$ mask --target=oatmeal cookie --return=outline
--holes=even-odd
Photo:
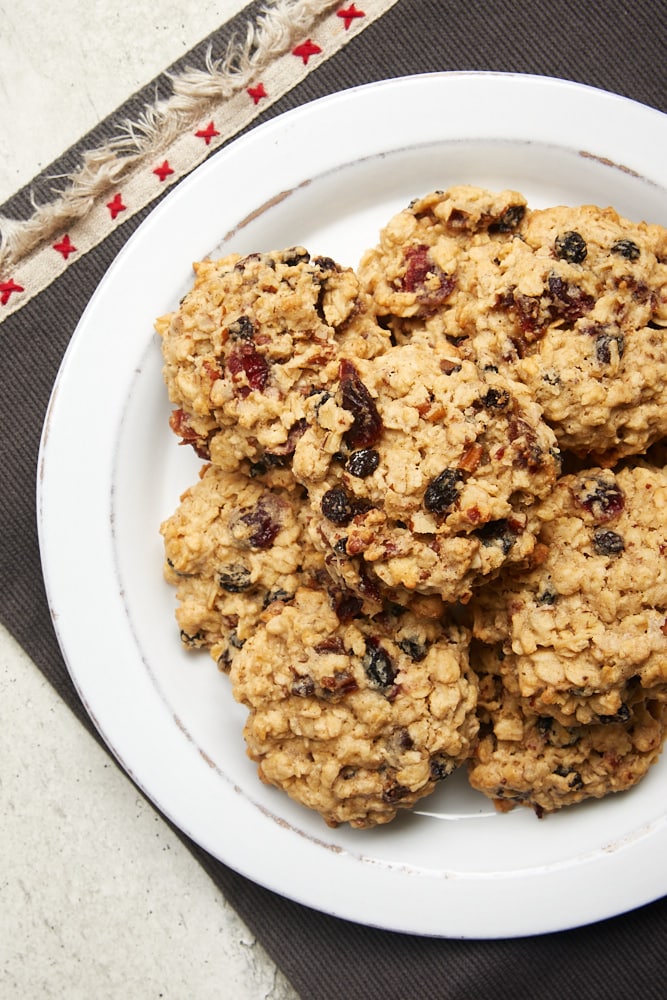
[[[503,241],[516,230],[526,210],[526,200],[519,192],[506,190],[496,194],[475,186],[460,185],[415,199],[407,208],[395,215],[381,231],[379,243],[363,255],[357,270],[362,283],[372,295],[379,315],[396,319],[426,319],[436,313],[444,323],[443,330],[457,337],[462,332],[445,321],[461,292],[471,287],[470,252],[475,247]],[[400,335],[402,327],[400,322],[395,325]]]
[[[506,573],[497,584],[476,594],[473,604],[473,632],[479,640],[502,648],[504,674],[516,677],[516,691],[528,710],[553,717],[566,726],[627,719],[629,702],[636,697],[667,700],[667,472],[643,464],[621,468],[616,472],[596,467],[562,477],[551,494],[534,509],[542,527],[539,533],[539,564],[524,572]]]
[[[290,455],[303,418],[305,397],[328,380],[327,371],[343,351],[365,358],[385,349],[390,337],[376,322],[371,300],[361,289],[353,272],[324,257],[311,258],[305,249],[299,248],[203,261],[194,265],[195,283],[175,312],[157,319],[156,328],[161,337],[164,365],[163,372],[173,409],[170,426],[183,442],[191,444],[200,456],[232,472],[245,459],[256,461]]]
[[[530,523],[530,505],[549,491],[561,469],[554,436],[541,419],[540,412],[519,383],[512,383],[494,371],[486,372],[450,351],[437,351],[416,343],[392,348],[374,360],[341,361],[338,380],[328,390],[310,397],[306,431],[298,441],[293,462],[293,474],[307,487],[313,511],[311,538],[327,554],[327,566],[334,577],[365,599],[370,612],[387,597],[405,605],[413,594],[435,595],[447,602],[468,600],[472,589],[508,562],[526,561],[535,545]]]
[[[396,216],[383,231],[380,245],[363,257],[358,272],[398,343],[423,340],[433,345],[447,339],[482,366],[495,365],[525,383],[556,433],[561,448],[609,467],[622,457],[641,453],[667,432],[667,349],[663,330],[667,325],[667,230],[660,226],[632,222],[611,209],[588,205],[531,210],[515,191],[495,196],[477,189],[452,189],[471,192],[470,199],[487,204],[488,212],[461,229],[437,217],[452,201],[446,194],[441,205],[432,194]]]
[[[637,784],[659,757],[667,730],[667,703],[648,700],[634,701],[623,721],[565,726],[549,716],[541,716],[530,711],[505,683],[506,670],[493,665],[489,652],[478,662],[480,737],[467,766],[470,785],[493,800],[501,812],[520,804],[532,807],[539,816],[582,801],[626,790]]]
[[[262,613],[273,601],[291,599],[298,586],[326,576],[322,556],[309,544],[306,528],[308,510],[298,486],[270,485],[237,472],[233,473],[209,465],[203,469],[199,481],[182,495],[178,508],[161,526],[165,555],[164,572],[166,580],[176,587],[177,606],[176,617],[183,645],[189,649],[206,648],[220,668],[227,671],[234,656],[253,632]]]
[[[300,588],[291,602],[271,604],[262,617],[262,622],[233,661],[230,675],[234,696],[250,710],[244,733],[250,758],[257,762],[261,779],[282,789],[298,802],[319,812],[331,827],[346,822],[357,829],[390,822],[400,808],[408,808],[432,790],[470,755],[476,732],[476,679],[468,664],[468,633],[457,627],[418,618],[409,612],[381,614],[374,618],[340,619],[323,590]]]

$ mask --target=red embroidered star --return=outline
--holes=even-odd
[[[247,88],[247,92],[252,99],[254,104],[257,105],[262,98],[268,97],[268,95],[262,82],[260,82],[257,86]]]
[[[66,233],[62,240],[52,245],[53,249],[62,254],[63,258],[67,260],[70,254],[76,252],[77,248],[72,244],[69,235]]]
[[[317,54],[321,53],[322,49],[317,44],[313,43],[311,39],[308,39],[296,47],[292,50],[292,54],[303,59],[304,66],[308,63],[310,57]]]
[[[211,120],[205,129],[201,129],[195,132],[195,136],[203,139],[208,147],[212,139],[220,134],[215,128],[213,120],[212,122]]]
[[[347,8],[340,8],[337,12],[337,16],[344,20],[344,24],[346,31],[350,28],[352,21],[357,18],[361,18],[366,16],[364,12],[356,8],[354,2]]]
[[[106,206],[110,212],[112,220],[115,220],[116,218],[121,212],[126,210],[126,207],[123,203],[121,194],[117,193],[110,202]]]
[[[174,173],[167,160],[165,160],[162,164],[154,169],[153,173],[158,176],[159,179],[162,183],[166,178],[166,177]]]
[[[23,292],[24,288],[13,281],[13,279],[9,279],[8,281],[0,282],[0,304],[5,305],[9,302],[10,297],[12,293],[17,292],[15,293]]]

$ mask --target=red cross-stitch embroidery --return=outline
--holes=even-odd
[[[354,19],[365,17],[365,12],[357,9],[353,3],[347,8],[341,8],[336,12],[338,17],[342,18],[344,21],[344,25],[346,30],[350,29],[351,24]]]
[[[72,244],[69,235],[66,233],[62,240],[52,245],[53,249],[60,253],[66,261],[70,254],[76,252],[77,248]]]
[[[24,292],[24,288],[13,281],[13,279],[9,279],[8,281],[0,282],[0,304],[5,305],[9,302],[10,297],[12,293]]]
[[[126,210],[126,207],[123,203],[121,194],[117,193],[111,201],[106,206],[110,212],[112,220],[115,220],[116,218],[121,212]]]
[[[212,139],[220,134],[215,128],[214,122],[211,120],[205,129],[201,129],[195,132],[195,136],[203,139],[208,147]]]
[[[159,179],[162,183],[166,178],[166,177],[174,173],[167,160],[165,160],[162,164],[154,169],[153,173],[158,176]]]
[[[268,95],[262,82],[253,87],[248,87],[247,92],[252,99],[254,104],[257,105],[262,98],[266,98]]]
[[[321,53],[322,49],[317,44],[313,43],[311,39],[308,39],[296,47],[292,51],[292,55],[303,58],[303,63],[307,64],[311,56]]]

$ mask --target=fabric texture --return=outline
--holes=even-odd
[[[282,78],[273,101],[248,105],[248,87],[256,87],[269,72],[242,80],[243,112],[222,136],[221,143],[279,113],[342,88],[390,77],[442,70],[487,70],[545,75],[573,80],[618,93],[667,112],[664,54],[667,46],[667,6],[657,0],[583,5],[575,0],[501,0],[405,0],[367,5],[374,18],[353,17],[348,32],[339,9],[366,10],[362,0],[356,4],[322,4],[296,37],[285,38],[281,55],[298,74]],[[667,936],[667,899],[586,928],[519,940],[471,941],[431,939],[380,931],[320,914],[268,892],[231,871],[184,838],[188,846],[305,1000],[389,1000],[401,998],[552,998],[577,1000],[589,994],[624,999],[662,997]],[[225,53],[231,38],[244,36],[249,21],[256,21],[265,6],[254,2],[208,40],[133,98],[1,208],[5,238],[0,259],[0,336],[3,346],[0,453],[2,485],[0,567],[3,583],[0,595],[1,618],[83,724],[96,733],[71,683],[54,636],[41,577],[34,496],[39,440],[48,400],[64,351],[87,302],[114,257],[164,193],[156,176],[156,194],[135,211],[120,212],[101,240],[92,240],[84,253],[67,252],[66,235],[75,247],[74,223],[86,222],[101,203],[103,215],[119,190],[108,190],[69,225],[59,225],[47,238],[64,265],[18,306],[20,293],[11,287],[27,255],[6,256],[8,244],[17,245],[17,231],[34,217],[34,201],[41,205],[52,199],[53,176],[75,174],[89,152],[117,137],[125,121],[137,121],[156,99],[170,100],[173,78],[189,67],[210,73],[210,53]],[[294,57],[292,50],[309,40],[323,51],[335,27],[339,34],[329,51]],[[213,112],[199,117],[194,132],[217,120]],[[220,146],[203,142],[198,148],[199,160]],[[185,160],[170,185],[189,170]],[[534,906],[549,908],[549,899],[538,899]],[[159,150],[155,167],[170,156]],[[577,918],[577,899],[572,900],[573,924]],[[193,122],[188,120],[188,142],[192,142]]]

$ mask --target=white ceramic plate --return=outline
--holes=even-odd
[[[667,224],[667,116],[622,98],[554,79],[464,72],[405,78],[354,89],[308,105],[254,129],[195,171],[145,221],[106,274],[80,322],[57,379],[43,434],[38,487],[40,544],[53,620],[74,682],[94,722],[123,767],[172,821],[213,855],[260,884],[317,909],[370,925],[427,935],[486,938],[529,935],[592,922],[650,901],[667,892],[666,758],[632,792],[538,820],[526,809],[499,816],[485,798],[469,790],[462,775],[449,780],[414,812],[376,831],[330,830],[315,816],[259,782],[245,753],[241,735],[244,713],[208,656],[182,653],[174,620],[175,596],[161,578],[162,548],[157,526],[176,506],[180,491],[195,480],[199,462],[170,432],[154,317],[175,307],[191,281],[191,262],[211,253],[276,249],[297,243],[353,266],[387,219],[414,196],[458,182],[519,189],[534,207],[562,202],[612,204],[624,215]]]

